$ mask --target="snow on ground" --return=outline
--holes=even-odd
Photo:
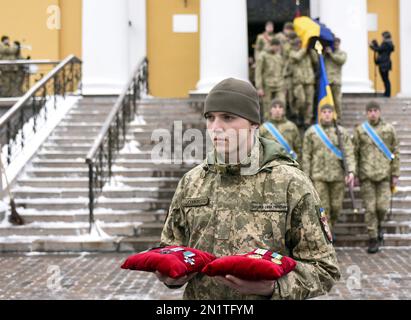
[[[38,127],[38,132],[30,137],[30,143],[26,143],[25,147],[21,151],[6,169],[7,178],[9,182],[13,181],[26,164],[36,152],[40,146],[48,137],[54,129],[60,122],[67,113],[78,101],[81,98],[77,96],[66,96],[66,98],[60,97],[56,97],[56,102],[52,97],[47,101],[45,107],[48,111],[47,116],[47,122],[42,127]],[[27,139],[30,135],[27,135],[27,131],[31,128],[33,120],[30,120],[25,126],[23,130]],[[3,163],[6,163],[7,145],[5,145],[2,150],[2,155]],[[2,186],[6,186],[6,182],[2,174],[3,183],[2,181]],[[41,121],[42,117],[38,116],[38,121]],[[55,110],[54,103],[58,106]]]
[[[125,144],[123,148],[119,153],[121,154],[134,153],[141,153],[141,150],[138,148],[140,144],[137,141],[133,140]]]
[[[133,125],[145,125],[146,123],[143,117],[144,116],[138,115],[136,115],[134,119],[130,124]]]

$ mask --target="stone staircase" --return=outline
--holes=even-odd
[[[140,251],[158,244],[162,227],[172,197],[180,177],[196,164],[191,163],[175,164],[154,164],[150,156],[155,142],[151,141],[153,130],[162,128],[172,132],[174,120],[184,120],[184,128],[190,127],[204,129],[204,122],[199,109],[190,105],[188,100],[171,100],[149,99],[143,101],[138,108],[138,115],[129,127],[126,145],[117,157],[113,170],[113,179],[102,191],[95,210],[95,218],[102,230],[111,237],[99,238],[88,235],[88,170],[84,159],[114,102],[114,98],[84,98],[71,110],[46,141],[19,177],[13,188],[19,212],[27,222],[25,226],[0,225],[0,251]],[[383,115],[386,120],[394,123],[401,142],[401,177],[398,191],[393,200],[392,219],[384,224],[386,230],[385,245],[411,245],[411,239],[411,140],[411,126],[407,123],[411,117],[411,100],[379,98],[383,106]],[[336,228],[337,246],[366,246],[367,238],[363,210],[355,215],[350,208],[348,195],[344,202],[344,208]],[[343,125],[350,130],[365,119],[364,107],[369,98],[345,98]],[[358,187],[355,191],[358,207],[362,206]]]
[[[364,97],[363,98],[355,97],[345,97],[343,100],[343,114],[342,125],[352,133],[355,126],[362,123],[366,119],[365,108],[366,103],[371,100],[376,100],[382,105],[382,116],[384,120],[393,124],[397,132],[400,143],[400,162],[401,168],[399,185],[395,194],[392,200],[392,213],[386,216],[386,221],[382,224],[385,230],[384,245],[389,246],[407,246],[411,245],[411,126],[410,122],[411,118],[411,99],[390,98],[392,99]],[[347,192],[342,213],[336,226],[335,231],[337,237],[336,246],[364,246],[368,244],[368,239],[363,208],[356,214],[351,208],[351,202]],[[354,191],[357,208],[362,208],[362,201],[360,195],[360,190],[358,186]]]
[[[113,179],[103,190],[98,199],[94,218],[99,221],[99,225],[110,238],[98,239],[89,235],[88,188],[88,168],[85,162],[85,158],[115,100],[106,98],[84,98],[71,110],[56,128],[18,178],[12,190],[20,213],[26,221],[25,226],[12,226],[6,223],[0,224],[0,251],[65,251],[70,250],[101,251],[134,250],[157,244],[161,228],[174,191],[181,176],[194,165],[186,165],[154,164],[151,160],[151,150],[153,146],[151,136],[154,129],[163,128],[171,132],[173,121],[183,119],[193,125],[202,123],[201,115],[192,108],[187,101],[149,100],[139,106],[139,114],[135,121],[130,124],[126,139],[127,143],[116,159],[113,169]]]

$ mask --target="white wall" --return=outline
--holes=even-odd
[[[248,81],[248,54],[247,9],[246,0],[201,0],[200,7],[200,80],[197,85],[197,89],[196,93],[208,93],[211,88],[220,81],[228,77],[232,77]]]
[[[147,39],[146,16],[146,0],[128,0],[128,6],[129,18],[131,25],[129,28],[129,48],[130,52],[129,57],[129,65],[133,68],[141,59],[147,55]]]
[[[83,92],[85,95],[92,94],[119,94],[126,83],[130,71],[129,60],[129,49],[128,28],[129,14],[128,0],[86,0],[82,2],[83,4],[83,17],[82,21],[83,25],[82,44],[83,50],[82,54],[83,58]]]
[[[337,36],[341,38],[341,49],[347,52],[347,61],[343,67],[343,81],[342,92],[356,93],[373,92],[371,88],[371,82],[369,78],[368,61],[368,42],[367,19],[367,0],[318,0],[318,9],[321,22],[327,25]]]

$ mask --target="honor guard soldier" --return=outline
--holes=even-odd
[[[256,41],[254,48],[254,60],[257,61],[260,54],[265,51],[270,49],[271,45],[271,42],[274,37],[274,25],[272,21],[267,21],[265,25],[265,31],[257,36]]]
[[[289,55],[290,59],[289,66],[291,68],[291,72],[293,92],[292,114],[301,118],[303,118],[303,123],[307,127],[312,124],[313,114],[313,109],[315,86],[315,78],[314,67],[318,62],[318,58],[312,49],[301,48],[302,43],[300,38],[295,38],[292,44],[292,49]]]
[[[260,115],[257,91],[247,82],[231,78],[218,83],[207,96],[204,109],[207,127],[214,148],[202,163],[185,174],[179,183],[171,204],[161,236],[161,246],[172,245],[186,246],[208,252],[218,257],[245,253],[260,248],[291,257],[298,262],[295,269],[277,280],[248,281],[229,275],[222,277],[210,277],[203,274],[194,274],[173,280],[157,273],[157,277],[169,287],[180,287],[187,283],[183,299],[305,299],[325,294],[340,277],[336,256],[328,230],[327,222],[321,215],[322,210],[319,197],[308,177],[297,168],[297,164],[277,142],[257,136]]]
[[[312,126],[305,133],[303,144],[303,154],[302,167],[304,172],[309,175],[315,187],[319,194],[326,213],[330,220],[331,227],[334,227],[342,208],[345,191],[345,184],[354,184],[355,164],[354,151],[352,142],[346,129],[340,126],[341,140],[343,144],[344,155],[342,153],[341,148],[338,143],[339,141],[334,123],[334,110],[332,105],[323,105],[320,109],[320,123]],[[348,175],[345,175],[342,163],[343,156],[345,156],[348,168]]]
[[[354,134],[355,155],[358,169],[358,175],[363,203],[365,207],[365,221],[367,225],[369,240],[368,253],[375,253],[379,251],[379,246],[383,240],[383,232],[381,224],[384,220],[389,207],[391,195],[391,188],[395,188],[398,182],[400,171],[399,144],[395,130],[393,126],[382,119],[380,106],[376,101],[371,101],[366,105],[367,121],[356,127]]]
[[[334,102],[335,110],[337,114],[337,119],[340,120],[342,115],[341,106],[342,94],[341,90],[342,78],[342,68],[346,61],[347,57],[346,53],[340,49],[340,45],[341,41],[339,38],[335,38],[334,43],[334,51],[329,47],[325,47],[325,55],[324,57],[326,70]]]
[[[285,107],[283,101],[279,100],[273,100],[271,107],[271,115],[270,120],[264,123],[260,128],[260,136],[269,139],[273,139],[282,145],[293,159],[300,161],[301,159],[301,149],[302,145],[301,136],[299,130],[295,124],[287,119],[285,115]]]
[[[270,109],[271,103],[274,98],[285,102],[285,87],[284,78],[285,68],[284,59],[281,54],[281,45],[279,39],[273,39],[271,42],[271,46],[269,50],[261,53],[257,61],[255,75],[255,84],[258,91],[258,95],[263,99],[263,114],[265,119],[270,119]]]

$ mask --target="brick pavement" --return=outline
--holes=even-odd
[[[120,269],[121,264],[128,254],[98,253],[62,253],[60,254],[0,254],[0,299],[136,299],[140,300],[149,299],[181,299],[182,290],[170,290],[158,282],[152,274],[141,272],[129,271]],[[343,277],[327,296],[323,296],[316,299],[411,299],[411,248],[391,248],[385,247],[379,254],[371,256],[367,254],[363,248],[336,248]]]

